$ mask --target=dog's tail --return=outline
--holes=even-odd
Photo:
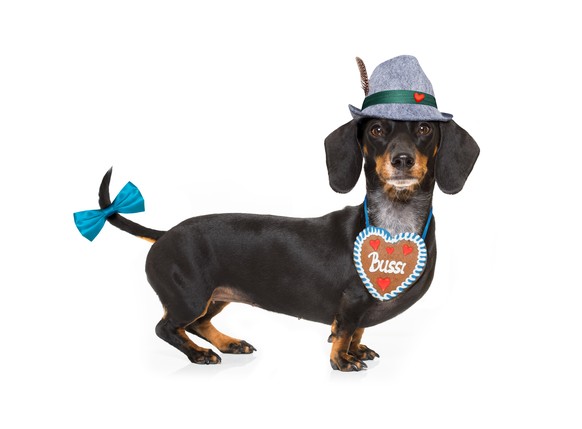
[[[166,232],[148,228],[131,221],[117,213],[108,217],[107,221],[116,227],[122,230],[152,243],[158,240]],[[110,168],[103,178],[99,191],[99,205],[102,210],[108,207],[112,204],[110,197],[109,188],[112,172],[112,168]]]

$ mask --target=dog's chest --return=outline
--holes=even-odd
[[[374,226],[385,229],[393,236],[407,232],[422,233],[430,205],[430,202],[420,201],[412,201],[409,203],[396,203],[388,199],[383,195],[379,195],[371,194],[369,211],[370,219],[370,223]]]

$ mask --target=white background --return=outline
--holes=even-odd
[[[580,427],[581,372],[580,212],[577,207],[581,149],[580,24],[571,2],[332,1],[256,2],[120,1],[8,1],[0,3],[0,167],[2,248],[1,291],[0,426],[5,427],[277,427],[502,427]],[[158,299],[146,282],[143,266],[150,245],[108,225],[92,244],[81,237],[73,225],[72,212],[97,207],[97,189],[105,170],[114,165],[112,196],[130,179],[145,195],[147,211],[130,218],[151,228],[166,229],[191,216],[219,212],[249,212],[312,217],[363,201],[363,179],[349,195],[337,195],[328,187],[323,141],[330,132],[350,119],[347,103],[358,105],[364,100],[354,56],[363,57],[370,72],[380,63],[399,54],[414,54],[433,83],[440,110],[450,113],[479,143],[483,152],[464,190],[454,197],[435,192],[439,260],[435,279],[427,296],[400,317],[367,330],[363,341],[381,355],[365,372],[345,374],[330,370],[328,327],[233,303],[215,321],[225,333],[247,340],[259,350],[251,356],[224,355],[221,366],[197,366],[155,336],[154,326],[163,314]]]

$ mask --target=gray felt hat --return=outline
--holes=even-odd
[[[398,56],[383,63],[376,67],[368,81],[369,89],[361,110],[349,104],[352,116],[356,119],[367,117],[376,117],[397,120],[420,121],[448,121],[452,119],[452,114],[439,112],[431,83],[423,71],[415,57],[411,56]]]

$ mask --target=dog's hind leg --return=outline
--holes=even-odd
[[[221,362],[221,358],[211,350],[199,346],[192,342],[185,332],[185,329],[188,323],[179,323],[174,321],[167,315],[156,325],[156,334],[161,338],[184,353],[191,362],[198,364],[217,364]]]
[[[211,322],[211,319],[223,310],[230,302],[211,301],[208,306],[206,313],[187,327],[186,330],[208,341],[223,353],[242,354],[249,354],[256,350],[252,345],[243,340],[236,339],[228,336],[222,333],[215,328]]]
[[[185,327],[175,323],[168,318],[164,318],[156,325],[156,334],[161,338],[184,353],[191,362],[198,364],[217,364],[221,362],[221,358],[215,353],[212,350],[200,347],[190,340],[185,332]]]

